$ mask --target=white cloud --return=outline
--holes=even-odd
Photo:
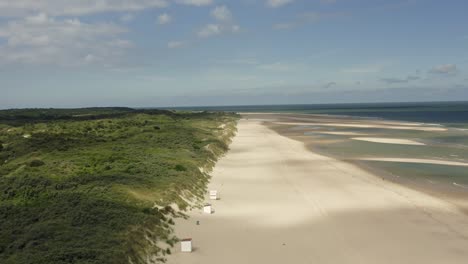
[[[346,73],[359,74],[376,73],[381,71],[383,67],[379,66],[366,66],[364,67],[356,67],[348,68],[341,70],[341,72]]]
[[[100,59],[98,58],[94,55],[93,54],[89,54],[85,56],[84,59],[85,63],[90,64],[97,62]]]
[[[235,59],[221,60],[217,60],[214,62],[221,64],[226,64],[243,65],[258,65],[259,63],[257,59],[253,58],[233,58]]]
[[[445,64],[443,65],[439,65],[432,68],[429,72],[435,74],[456,74],[458,71],[457,66],[454,64]]]
[[[169,2],[166,0],[104,0],[97,1],[93,0],[14,0],[0,0],[0,16],[5,16],[9,17],[30,15],[32,13],[46,13],[53,16],[76,16],[106,12],[123,12],[143,10],[149,8],[160,8],[168,6]],[[184,1],[187,2],[203,2],[203,0],[197,1]]]
[[[162,25],[170,23],[172,21],[172,17],[169,14],[165,13],[158,16],[157,21],[158,24]]]
[[[229,9],[225,6],[217,6],[212,10],[211,14],[216,20],[223,21],[229,21],[232,19],[232,15]]]
[[[212,23],[206,25],[197,32],[198,37],[209,37],[226,33],[237,33],[241,30],[240,26],[234,23],[232,14],[229,9],[225,6],[219,6],[214,8],[211,12],[211,16],[218,22]]]
[[[275,8],[280,7],[291,3],[295,0],[267,0],[266,4],[268,7]]]
[[[180,41],[170,41],[169,43],[168,41],[167,47],[171,49],[180,48],[184,46],[184,42]]]
[[[134,15],[132,14],[125,14],[121,16],[120,19],[122,22],[126,23],[130,22],[134,20]]]
[[[337,85],[337,83],[335,82],[330,82],[326,83],[324,86],[323,84],[323,88],[330,88]]]
[[[224,33],[237,33],[241,31],[240,26],[236,25],[213,24],[207,24],[201,29],[197,32],[197,35],[204,38],[223,34]]]
[[[197,6],[202,6],[211,5],[213,2],[213,0],[176,0],[177,3],[181,4]]]
[[[201,37],[207,37],[221,34],[223,30],[222,31],[221,25],[215,24],[207,24],[209,25],[205,25],[198,33],[198,36]]]
[[[237,33],[240,32],[241,29],[239,25],[232,25],[231,30],[233,33]]]
[[[320,19],[324,17],[333,16],[334,14],[321,13],[315,12],[307,12],[303,13],[298,16],[300,20],[302,20],[305,22],[316,22],[320,20]]]
[[[344,14],[342,13],[328,13],[310,12],[306,12],[304,13],[298,14],[293,20],[288,22],[275,24],[273,25],[273,29],[282,30],[295,28],[302,25],[308,24],[317,23],[323,20],[324,19],[328,19],[340,17],[344,16]]]
[[[379,80],[381,81],[388,84],[396,84],[407,83],[418,80],[421,78],[417,76],[415,76],[410,75],[405,78],[399,79],[401,78],[383,78]]]
[[[294,26],[298,26],[296,25],[298,24],[290,22],[292,23],[281,23],[275,24],[273,25],[273,29],[280,30],[290,29],[296,27]]]
[[[126,49],[131,47],[132,43],[128,40],[120,39],[119,36],[128,30],[114,24],[98,23],[91,24],[82,22],[77,19],[53,19],[42,13],[38,15],[24,18],[19,20],[11,21],[4,25],[0,26],[0,40],[4,39],[6,44],[0,46],[0,63],[5,64],[12,63],[43,64],[75,65],[81,62],[91,63],[100,60],[110,63],[118,59],[123,54]]]
[[[134,46],[133,42],[129,40],[120,39],[116,39],[108,42],[109,46],[120,48],[124,49],[131,48]]]
[[[151,8],[163,8],[169,6],[171,2],[179,4],[197,6],[204,6],[213,4],[213,0],[0,0],[0,16],[9,17],[22,17],[36,13],[45,13],[54,16],[80,16],[98,13],[111,12],[132,12],[139,11]],[[125,17],[122,21],[126,22]]]
[[[43,24],[48,22],[52,22],[54,20],[51,18],[49,18],[47,14],[43,13],[39,13],[38,15],[26,17],[26,21],[29,23],[34,24]]]
[[[275,62],[277,63],[258,65],[257,68],[262,70],[273,71],[278,71],[282,72],[286,71],[290,71],[294,68],[292,65],[286,64],[279,62]]]

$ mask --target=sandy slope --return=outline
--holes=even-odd
[[[410,145],[416,145],[421,146],[426,144],[412,140],[406,139],[386,138],[368,137],[367,137],[356,137],[351,139],[355,140],[364,141],[376,143],[391,144]]]
[[[468,263],[468,217],[447,203],[424,194],[395,185],[375,177],[352,165],[309,152],[302,144],[277,134],[254,120],[242,120],[239,125],[239,132],[231,146],[231,151],[216,166],[210,188],[219,190],[222,199],[213,203],[216,211],[214,215],[203,215],[197,211],[192,212],[190,220],[177,220],[176,233],[181,238],[192,237],[196,251],[192,253],[181,253],[177,250],[168,263],[202,263],[206,264],[253,263],[370,263],[435,263]],[[200,225],[194,224],[199,219]]]

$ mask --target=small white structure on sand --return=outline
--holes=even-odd
[[[210,200],[218,200],[218,191],[216,190],[210,190],[209,194],[210,196]]]
[[[205,204],[203,208],[203,212],[206,214],[212,214],[213,210],[212,212],[212,208],[211,204]]]
[[[181,240],[181,252],[185,252],[188,253],[192,252],[192,240],[191,238],[188,238]]]

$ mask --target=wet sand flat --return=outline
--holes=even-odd
[[[332,135],[345,136],[362,136],[369,135],[364,133],[350,132],[324,132],[320,131],[322,132],[317,132],[315,133],[322,134]]]
[[[396,162],[407,163],[412,163],[431,164],[438,165],[457,166],[463,166],[468,167],[468,163],[463,162],[447,161],[442,160],[426,159],[405,158],[361,158],[358,160],[373,161]]]
[[[389,144],[411,145],[415,145],[422,146],[426,144],[412,140],[406,139],[386,138],[366,137],[356,137],[351,139],[355,140],[364,141],[376,143]]]
[[[179,238],[192,237],[195,251],[191,253],[180,253],[178,244],[173,255],[169,258],[168,263],[227,263],[373,263],[434,263],[465,264],[468,257],[468,219],[457,208],[446,202],[425,194],[385,181],[351,164],[311,152],[301,143],[278,134],[256,120],[240,120],[237,135],[231,145],[229,153],[216,165],[209,188],[218,190],[222,199],[212,202],[215,214],[205,215],[199,210],[190,211],[188,220],[176,220],[176,233]]]
[[[275,124],[282,125],[306,126],[325,126],[336,127],[359,128],[379,128],[384,129],[405,130],[428,131],[447,131],[447,129],[442,127],[428,126],[427,127],[421,126],[400,126],[381,124],[377,124],[374,122],[349,123],[317,123],[295,122],[275,122]]]

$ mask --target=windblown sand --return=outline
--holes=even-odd
[[[356,137],[351,139],[355,140],[364,141],[377,143],[392,144],[412,145],[417,145],[421,146],[426,144],[412,140],[404,139],[387,138],[367,137]]]
[[[429,164],[440,165],[461,166],[468,166],[468,163],[451,161],[447,161],[430,159],[423,159],[403,158],[362,158],[358,160],[373,161],[380,161],[391,162],[412,163]]]
[[[405,130],[428,131],[447,131],[447,129],[442,127],[424,126],[400,126],[380,124],[376,124],[372,123],[364,124],[362,122],[358,124],[356,123],[316,123],[296,122],[275,122],[275,124],[285,125],[306,126],[323,126],[340,127],[363,128],[379,128],[384,129]]]
[[[215,211],[214,215],[204,215],[198,209],[189,213],[190,219],[176,221],[176,234],[181,238],[193,237],[194,253],[181,253],[179,244],[167,263],[194,263],[213,264],[266,263],[270,264],[299,263],[367,263],[371,264],[382,263],[466,264],[468,259],[468,218],[449,203],[383,180],[350,164],[310,152],[301,143],[279,135],[257,121],[241,120],[238,127],[239,131],[232,144],[230,152],[216,166],[209,189],[219,190],[221,199],[212,203]]]

